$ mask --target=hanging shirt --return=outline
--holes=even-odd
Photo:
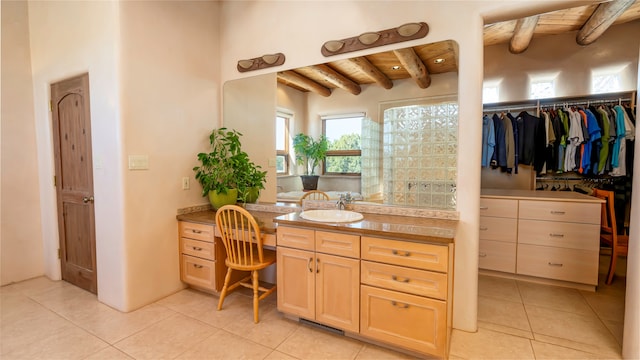
[[[494,123],[492,119],[487,115],[483,115],[482,141],[482,155],[481,166],[484,167],[490,166],[489,165],[494,152],[495,144],[495,134]]]
[[[506,171],[510,173],[512,172],[515,165],[515,145],[513,127],[512,123],[509,117],[505,114],[501,114],[501,118],[504,126],[505,132],[505,139],[506,161]]]
[[[569,134],[567,138],[567,144],[565,154],[565,163],[564,167],[565,171],[574,171],[577,169],[576,158],[576,154],[578,149],[580,145],[584,140],[581,123],[581,118],[580,114],[576,111],[572,111],[569,109],[565,109],[568,115],[569,119]]]
[[[495,148],[493,156],[491,160],[491,166],[498,167],[506,167],[506,146],[505,129],[502,120],[498,114],[494,114],[492,117],[494,123],[495,133]]]
[[[609,158],[609,145],[610,123],[607,112],[602,108],[598,108],[597,111],[602,118],[602,128],[601,147],[599,155],[599,158],[597,174],[603,174],[607,161]]]

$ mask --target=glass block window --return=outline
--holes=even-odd
[[[458,143],[458,105],[456,101],[443,100],[433,103],[392,107],[384,110],[383,173],[383,185],[384,203],[437,209],[456,210],[457,153]]]

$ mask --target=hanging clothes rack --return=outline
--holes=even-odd
[[[594,104],[602,104],[617,103],[618,106],[628,102],[632,108],[635,107],[636,91],[629,92],[609,93],[572,97],[548,98],[515,102],[508,102],[484,104],[483,109],[483,113],[511,112],[513,111],[536,110],[536,116],[539,116],[540,109],[557,108],[568,106],[588,106]]]

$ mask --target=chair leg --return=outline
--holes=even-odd
[[[610,264],[606,281],[605,283],[610,286],[612,283],[615,272],[616,265],[618,254],[615,248],[613,247],[612,247]]]
[[[254,319],[254,323],[258,323],[259,321],[259,314],[258,310],[259,304],[259,275],[257,270],[253,270],[252,273],[253,296],[253,303]]]
[[[225,297],[227,293],[228,286],[231,278],[232,269],[228,268],[225,278],[225,281],[221,292],[219,301],[217,310],[221,310]]]

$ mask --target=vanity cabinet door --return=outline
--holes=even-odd
[[[359,295],[360,273],[360,260],[317,253],[315,262],[316,272],[316,313],[315,320],[322,323],[348,331],[359,332],[359,310],[360,300]]]
[[[277,249],[277,306],[279,311],[309,319],[315,319],[315,260],[314,253],[310,251],[288,248],[279,246]]]

